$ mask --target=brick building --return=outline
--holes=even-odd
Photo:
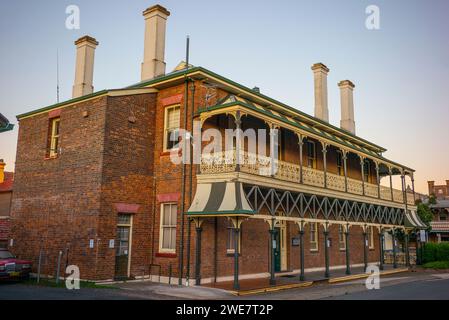
[[[430,223],[431,229],[429,233],[429,241],[440,243],[441,242],[445,242],[449,241],[449,199],[438,199],[435,204],[432,204],[429,206],[433,214],[433,219]]]
[[[4,248],[7,247],[9,237],[10,225],[10,215],[12,196],[12,189],[14,180],[14,176],[13,172],[5,172],[4,169],[6,165],[2,159],[0,159],[0,248]]]
[[[436,199],[441,200],[449,200],[449,180],[446,180],[446,184],[442,185],[435,185],[435,181],[428,181],[428,189],[429,195],[435,195]]]
[[[385,149],[355,135],[355,126],[352,93],[355,85],[349,80],[340,81],[342,111],[341,128],[328,123],[327,88],[327,67],[319,62],[312,67],[315,84],[315,116],[311,116],[262,94],[257,88],[251,89],[204,68],[182,63],[173,71],[166,73],[164,55],[166,21],[170,12],[158,5],[145,10],[145,49],[140,83],[124,88],[94,92],[92,82],[94,54],[98,41],[88,36],[76,40],[77,56],[73,99],[18,116],[19,131],[12,213],[13,252],[37,262],[41,256],[43,273],[53,274],[59,251],[66,263],[79,265],[82,279],[134,278],[160,273],[162,282],[171,274],[182,282],[190,278],[202,283],[234,279],[237,288],[239,279],[272,276],[279,272],[301,272],[303,278],[310,270],[322,270],[327,277],[335,268],[345,268],[349,274],[352,266],[382,263],[386,238],[402,231],[408,234],[423,226],[417,217],[413,191],[405,192],[406,179],[413,183],[414,170],[383,157]],[[231,147],[224,151],[202,152],[196,164],[176,164],[172,156],[193,154],[197,146],[206,148],[211,140],[223,145],[226,128],[232,130]],[[200,142],[195,130],[200,125],[200,133],[222,134]],[[402,190],[393,189],[394,178],[401,178]],[[251,141],[259,143],[256,151],[248,149]],[[247,129],[257,129],[257,135],[247,135]],[[191,132],[193,136],[181,133],[183,128]]]

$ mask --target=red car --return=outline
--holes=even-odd
[[[11,253],[6,249],[0,248],[0,279],[28,279],[31,271],[31,261],[25,260],[19,260]]]

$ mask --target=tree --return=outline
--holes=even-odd
[[[430,223],[433,219],[433,214],[428,204],[426,203],[418,203],[417,206],[417,211],[418,215],[422,222],[426,224],[428,226],[428,230],[430,230]]]

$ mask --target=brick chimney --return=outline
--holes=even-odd
[[[4,167],[5,169],[6,164],[3,159],[0,159],[0,183],[3,183],[5,179],[4,171]]]
[[[327,87],[327,76],[329,69],[324,64],[320,63],[315,63],[311,68],[313,72],[314,76],[315,107],[314,112],[315,117],[327,122],[329,122],[328,98]]]
[[[428,191],[430,196],[433,192],[434,194],[434,186],[435,182],[433,181],[427,181],[428,185]]]
[[[351,132],[349,133],[355,134],[354,108],[353,95],[353,90],[355,86],[350,80],[344,80],[337,83],[340,89],[341,105],[341,116],[340,127],[345,130]]]
[[[141,79],[142,81],[154,78],[165,74],[166,63],[165,62],[165,45],[166,23],[167,17],[171,14],[168,10],[160,5],[155,5],[145,10],[143,14],[145,21],[144,50],[144,55],[141,70]]]
[[[89,94],[93,93],[93,82],[94,60],[95,51],[96,47],[99,43],[95,39],[87,35],[82,37],[75,41],[75,43],[77,50],[76,57],[75,78],[73,88],[72,97],[75,98]]]

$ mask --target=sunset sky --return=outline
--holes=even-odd
[[[427,194],[427,180],[435,180],[438,185],[449,179],[449,40],[449,1],[442,0],[422,1],[405,0],[385,1],[370,0],[322,1],[165,1],[158,1],[171,12],[167,25],[166,60],[169,72],[185,57],[185,35],[191,36],[191,63],[208,69],[249,87],[258,86],[263,93],[313,116],[313,79],[311,65],[320,61],[330,68],[328,79],[330,122],[339,127],[340,113],[340,101],[337,82],[348,78],[356,84],[354,93],[356,134],[389,150],[383,155],[392,160],[416,169],[416,190]],[[0,2],[0,112],[17,125],[13,131],[0,134],[0,158],[4,158],[9,171],[14,170],[18,125],[15,116],[56,102],[56,52],[59,51],[59,70],[61,102],[71,98],[74,74],[75,52],[74,40],[85,34],[95,37],[100,43],[96,51],[94,79],[95,91],[126,86],[140,81],[140,65],[142,61],[144,22],[141,11],[157,2],[150,0],[30,1],[18,0]],[[80,9],[80,30],[70,30],[65,27],[67,5],[77,5]],[[368,30],[364,24],[367,17],[365,10],[371,4],[380,8],[380,30]]]

